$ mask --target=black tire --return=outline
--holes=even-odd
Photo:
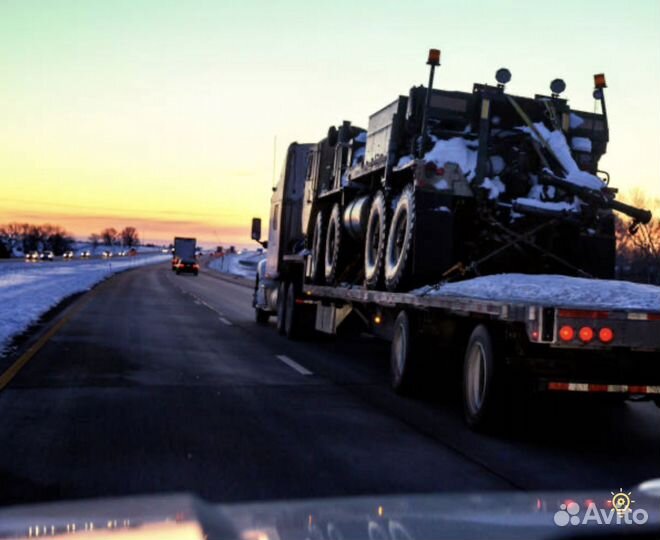
[[[269,320],[270,316],[270,313],[263,310],[259,308],[255,308],[255,319],[258,324],[267,324]]]
[[[283,281],[279,285],[278,289],[277,304],[277,322],[276,326],[279,334],[284,335],[285,333],[286,300],[287,288],[287,283]]]
[[[385,197],[382,191],[378,191],[372,201],[367,223],[365,242],[365,282],[367,287],[372,288],[377,288],[382,282],[383,265],[385,257],[385,253],[387,233],[387,209]]]
[[[495,427],[498,413],[501,409],[503,404],[500,394],[499,383],[501,367],[496,360],[496,354],[493,340],[486,326],[478,324],[473,331],[469,339],[465,354],[463,366],[463,406],[465,421],[473,429],[477,431],[484,431]]]
[[[333,207],[328,220],[328,225],[326,231],[325,253],[324,260],[324,274],[327,283],[331,284],[335,283],[340,271],[340,259],[344,234],[343,233],[341,219],[341,210],[340,206],[337,202]]]
[[[396,392],[403,395],[408,395],[412,394],[418,380],[418,368],[419,358],[417,358],[417,348],[414,333],[411,328],[411,322],[409,316],[405,311],[401,311],[396,318],[393,328],[393,336],[390,349],[390,381],[392,389]]]
[[[194,276],[198,276],[198,272],[194,272]]]
[[[388,233],[385,252],[384,269],[386,288],[391,291],[401,290],[407,287],[411,272],[412,251],[416,220],[414,189],[413,184],[408,184],[401,193],[395,207]]]
[[[181,272],[178,270],[176,270],[176,275],[180,275]]]
[[[316,216],[312,239],[311,252],[311,279],[313,284],[324,284],[324,273],[325,221],[323,212],[319,211]]]
[[[288,339],[295,340],[302,336],[301,319],[301,307],[296,303],[297,297],[297,289],[292,281],[288,286],[286,297],[286,306],[284,320],[284,333]]]

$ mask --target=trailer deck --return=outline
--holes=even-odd
[[[469,317],[474,316],[508,322],[524,323],[530,342],[551,344],[560,347],[572,347],[601,348],[614,346],[638,349],[660,351],[660,287],[612,280],[598,280],[561,276],[502,274],[476,278],[460,282],[430,286],[403,293],[369,290],[361,286],[346,285],[332,287],[326,286],[304,285],[303,290],[308,299],[326,302],[371,305],[381,308],[423,310],[449,316]],[[560,332],[567,325],[579,329],[588,325],[597,333],[604,325],[617,338],[607,339],[583,339],[576,334],[572,340]]]

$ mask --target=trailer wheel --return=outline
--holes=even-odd
[[[301,323],[301,307],[296,302],[297,291],[293,282],[290,282],[288,286],[286,297],[286,305],[284,317],[284,332],[288,339],[294,340],[300,338],[302,334]]]
[[[324,219],[323,212],[319,211],[316,216],[313,232],[311,251],[311,277],[312,283],[319,284],[323,284],[324,274],[324,260],[323,256],[325,240],[324,235]]]
[[[410,262],[416,219],[414,189],[413,184],[408,184],[403,190],[397,202],[391,222],[386,244],[385,261],[385,282],[387,289],[392,291],[404,288],[410,272]]]
[[[463,404],[465,420],[470,427],[476,430],[482,430],[492,427],[495,422],[495,417],[501,404],[498,393],[498,368],[495,357],[493,341],[487,328],[483,325],[478,325],[471,334],[465,354],[463,370]]]
[[[343,234],[341,222],[341,209],[337,202],[333,207],[328,222],[325,246],[325,264],[324,266],[325,278],[328,283],[334,283],[338,275],[340,263],[340,257],[342,246]]]
[[[255,321],[259,324],[267,324],[269,320],[270,316],[270,313],[263,310],[259,308],[255,308]]]
[[[405,311],[401,311],[396,318],[393,329],[393,335],[390,352],[390,375],[391,385],[394,391],[400,394],[410,394],[414,388],[417,376],[418,367],[417,363],[415,342],[413,333],[411,330],[411,322],[409,316]]]
[[[287,294],[286,282],[281,281],[278,288],[277,305],[277,321],[276,325],[279,334],[284,335],[285,333],[286,302],[286,292]]]
[[[378,191],[374,197],[371,205],[367,224],[365,246],[365,281],[367,286],[371,288],[377,287],[381,279],[383,261],[385,257],[385,252],[387,232],[386,207],[385,197],[382,191]]]

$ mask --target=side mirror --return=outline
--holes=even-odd
[[[261,219],[259,218],[253,218],[252,220],[251,235],[251,239],[255,241],[259,242],[261,238]]]

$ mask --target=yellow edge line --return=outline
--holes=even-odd
[[[69,320],[75,314],[87,304],[96,293],[96,289],[88,292],[85,299],[75,306],[52,327],[43,335],[4,372],[0,377],[0,391],[6,387],[20,371],[34,356]]]

